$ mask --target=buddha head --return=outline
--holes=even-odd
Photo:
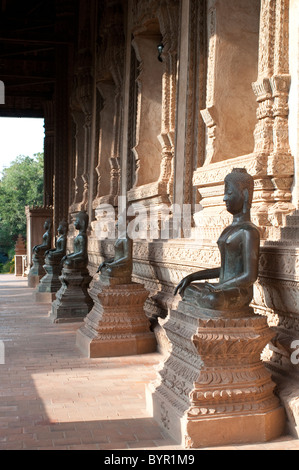
[[[253,197],[254,181],[251,175],[247,173],[246,169],[242,168],[234,168],[231,173],[226,176],[224,181],[225,185],[225,190],[224,201],[226,205],[228,212],[234,215],[240,213],[246,214],[250,212]]]
[[[76,219],[74,223],[75,228],[84,232],[86,232],[88,227],[89,219],[88,215],[86,212],[82,211],[78,213]]]
[[[59,224],[57,231],[59,235],[65,235],[67,233],[68,229],[68,225],[66,221],[64,220],[62,220]]]

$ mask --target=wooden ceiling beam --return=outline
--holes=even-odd
[[[43,47],[41,48],[36,48],[28,50],[24,50],[20,51],[20,50],[8,53],[8,52],[4,54],[0,54],[0,59],[5,59],[9,60],[9,58],[16,56],[23,56],[21,60],[27,60],[25,59],[38,61],[39,60],[36,56],[34,59],[28,57],[29,55],[38,53],[43,52],[49,52],[54,50],[56,48],[52,47]],[[43,60],[46,62],[48,61],[48,57],[45,59],[40,59],[42,62]],[[13,59],[11,60],[15,60],[17,59]]]
[[[37,80],[55,80],[55,77],[53,76],[37,76],[31,75],[13,74],[7,74],[0,72],[1,78],[22,79]]]
[[[72,43],[73,42],[67,41],[48,40],[42,39],[34,39],[24,38],[6,37],[2,37],[4,36],[0,37],[0,42],[4,42],[14,44],[30,44],[51,45],[71,45]]]

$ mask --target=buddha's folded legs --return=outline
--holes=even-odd
[[[248,306],[252,298],[252,289],[241,289],[237,287],[226,289],[212,291],[203,283],[194,283],[186,288],[183,299],[200,307],[209,309],[222,310],[241,308]]]

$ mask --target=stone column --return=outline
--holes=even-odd
[[[179,30],[178,23],[179,1],[173,0],[162,3],[158,9],[157,14],[162,35],[162,40],[163,50],[161,55],[161,59],[164,63],[165,71],[162,78],[162,121],[160,139],[162,150],[159,181],[163,182],[167,181],[168,186],[167,191],[172,199],[174,176],[174,167],[173,163],[175,140],[176,110],[177,102],[176,103],[177,91],[176,86],[177,76],[178,36],[174,33]]]
[[[96,169],[98,177],[97,186],[97,193],[96,198],[93,202],[93,207],[96,208],[101,202],[114,203],[114,197],[110,198],[111,182],[111,161],[114,133],[115,111],[115,101],[116,97],[115,92],[115,85],[112,79],[97,83],[97,85],[103,100],[103,106],[100,114],[101,126],[98,154],[98,163]]]
[[[177,310],[172,310],[163,327],[171,344],[170,352],[164,363],[160,365],[157,381],[147,388],[147,403],[148,409],[163,428],[186,448],[192,448],[263,442],[276,438],[283,432],[285,423],[284,411],[273,392],[275,385],[260,358],[261,353],[274,334],[269,328],[265,317],[254,315],[251,308],[236,312],[214,311],[193,306],[185,301],[180,301]]]
[[[78,49],[76,60],[76,70],[75,79],[73,85],[72,102],[75,111],[84,113],[80,117],[80,122],[77,126],[77,143],[83,146],[79,159],[80,171],[77,167],[77,183],[80,179],[79,187],[83,186],[82,189],[82,194],[77,193],[76,199],[78,199],[76,211],[89,211],[88,202],[90,197],[92,197],[92,190],[90,193],[90,163],[93,159],[91,153],[92,144],[91,140],[94,136],[92,130],[93,121],[96,117],[94,111],[95,89],[95,83],[93,74],[94,70],[94,44],[96,40],[95,33],[96,2],[91,2],[91,0],[79,1]],[[81,120],[84,115],[84,119],[83,126]],[[76,120],[79,115],[74,116]],[[81,198],[79,201],[79,194]]]
[[[128,157],[130,150],[129,144],[130,142],[129,136],[130,120],[132,120],[132,116],[130,116],[130,102],[131,74],[132,50],[131,38],[132,20],[132,10],[133,0],[128,0],[127,15],[125,29],[125,39],[124,62],[124,72],[123,93],[124,97],[123,104],[122,138],[120,149],[120,158],[121,174],[120,183],[121,185],[120,192],[122,196],[126,196],[128,188],[128,173],[131,167],[128,163]]]
[[[294,161],[289,144],[288,121],[289,110],[288,103],[291,78],[289,70],[289,0],[276,0],[276,7],[275,35],[274,72],[270,80],[274,100],[273,109],[273,116],[274,120],[273,127],[273,152],[271,153],[268,165],[268,171],[271,176],[275,189],[274,197],[277,205],[277,209],[281,208],[285,213],[285,205],[289,206],[289,212],[295,208],[290,204],[291,196],[291,188],[293,180],[294,170]]]
[[[264,205],[270,223],[275,226],[282,226],[285,222],[285,216],[293,211],[294,207],[291,203],[291,189],[294,172],[294,161],[289,147],[288,124],[288,105],[290,82],[288,55],[289,57],[289,0],[262,0],[261,5],[258,79],[253,85],[253,89],[258,101],[257,122],[254,134],[255,142],[255,154],[267,157],[267,175],[271,181],[273,190],[271,206],[267,206],[266,199]],[[269,189],[269,183],[264,182],[265,189]]]
[[[184,0],[182,3],[180,28],[181,28],[179,52],[179,60],[176,121],[176,139],[174,165],[175,178],[174,183],[174,202],[182,207],[185,204],[192,204],[192,212],[195,212],[196,196],[192,182],[194,168],[202,166],[204,161],[205,145],[205,125],[200,112],[205,106],[206,57],[205,50],[206,33],[205,28],[205,2],[196,0]],[[197,106],[193,106],[196,101]]]
[[[75,10],[73,2],[66,0],[55,1],[57,22],[56,23],[56,33],[65,40],[65,44],[57,45],[55,55],[56,75],[54,115],[55,117],[54,140],[54,173],[55,177],[54,181],[53,200],[54,211],[53,222],[54,233],[56,233],[60,220],[68,220],[69,196],[69,165],[71,150],[71,131],[72,125],[71,121],[70,98],[70,86],[73,75],[73,52],[70,44],[75,36],[74,25]]]
[[[44,126],[45,130],[44,147],[44,206],[53,206],[53,187],[54,165],[54,101],[48,101],[44,103]]]
[[[60,46],[57,52],[57,80],[55,96],[55,149],[54,172],[55,176],[54,189],[54,230],[56,231],[60,220],[67,218],[69,202],[68,198],[69,194],[68,185],[69,185],[68,172],[69,142],[70,120],[69,104],[68,67],[69,52],[67,46]]]
[[[83,112],[79,110],[73,110],[72,114],[76,129],[75,136],[76,147],[75,152],[75,161],[74,194],[74,198],[70,209],[71,213],[77,213],[80,209],[80,202],[83,196],[83,181],[82,177],[84,160],[84,122],[85,118]]]
[[[257,117],[257,122],[254,133],[255,141],[255,153],[268,154],[273,150],[273,100],[270,79],[273,73],[274,36],[275,34],[275,6],[276,0],[261,0],[261,6],[260,21],[259,44],[258,79],[253,84],[253,90],[256,96],[258,104]]]

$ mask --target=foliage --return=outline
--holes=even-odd
[[[14,257],[11,261],[7,261],[4,265],[0,263],[0,273],[13,273],[14,271],[15,266],[15,262]]]
[[[14,247],[18,234],[26,235],[26,223],[25,206],[39,206],[43,204],[43,154],[38,152],[34,157],[22,156],[18,156],[12,164],[2,172],[2,176],[0,180],[0,250],[8,254]]]

